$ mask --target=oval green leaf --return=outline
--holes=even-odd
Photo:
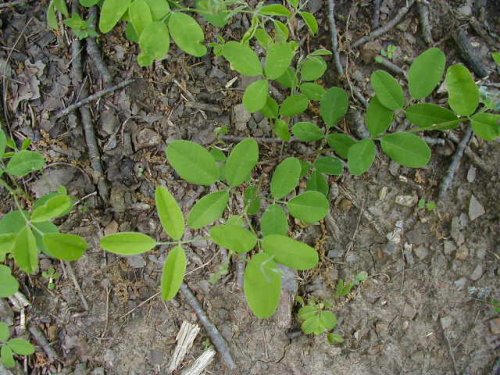
[[[222,49],[222,54],[229,62],[232,69],[245,76],[255,76],[262,75],[262,67],[259,59],[257,55],[248,45],[244,45],[234,41],[225,43]]]
[[[358,176],[366,172],[372,165],[375,159],[376,155],[376,147],[374,143],[371,139],[366,139],[356,143],[349,148],[348,155],[348,167],[351,174]]]
[[[162,226],[167,234],[174,240],[180,240],[184,234],[185,227],[183,213],[175,199],[165,186],[157,186],[155,193],[155,199],[156,207]]]
[[[158,21],[162,20],[170,11],[170,7],[168,1],[166,0],[145,0],[146,2],[149,6],[153,19],[153,20]]]
[[[274,80],[282,76],[290,65],[295,54],[292,44],[288,43],[281,43],[279,44],[273,44],[268,47],[267,51],[265,67],[265,74],[268,79]]]
[[[270,16],[280,16],[289,17],[291,16],[291,12],[284,6],[280,4],[271,4],[269,5],[265,5],[258,9],[259,14]]]
[[[73,204],[71,197],[66,195],[56,195],[46,201],[41,205],[40,205],[33,210],[31,217],[31,222],[42,222],[50,220],[65,215],[72,206]]]
[[[378,70],[373,72],[371,76],[371,81],[372,85],[377,97],[382,105],[391,110],[398,110],[403,108],[405,100],[403,90],[401,86],[395,78],[390,74],[382,70]]]
[[[29,274],[36,273],[38,269],[38,251],[35,237],[30,227],[25,227],[17,234],[16,238],[13,251],[14,258],[17,264],[21,270]]]
[[[431,151],[426,142],[413,133],[399,132],[397,133],[391,134],[384,136],[381,140],[381,145],[383,150],[391,159],[404,166],[414,168],[424,167],[429,162],[431,155]]]
[[[268,207],[262,216],[261,221],[261,228],[262,236],[267,236],[272,234],[287,235],[289,230],[288,223],[288,219],[286,214],[283,208],[277,204],[273,204]]]
[[[442,50],[438,48],[430,48],[418,56],[411,65],[408,74],[408,81],[410,94],[413,98],[418,99],[424,98],[431,94],[434,89],[438,86],[442,79],[445,69],[446,57]]]
[[[347,112],[348,108],[348,97],[347,93],[343,89],[336,87],[332,87],[326,91],[322,98],[320,102],[320,113],[323,120],[328,127],[331,127],[335,125],[344,117]]]
[[[318,33],[319,27],[318,22],[314,15],[312,13],[303,11],[305,12],[299,12],[300,16],[301,16],[308,27],[312,35],[313,34],[314,35]]]
[[[488,113],[478,113],[471,117],[472,128],[475,133],[482,138],[488,141],[493,141],[499,137],[500,137],[500,115],[496,114]]]
[[[288,157],[279,164],[276,168],[273,174],[271,181],[271,194],[274,199],[279,199],[283,198],[295,189],[298,185],[300,177],[301,171],[301,164],[298,158],[292,157]]]
[[[330,147],[342,158],[347,159],[348,155],[349,148],[357,142],[351,137],[345,134],[339,133],[334,133],[327,136],[327,141]]]
[[[327,65],[323,58],[316,56],[310,56],[305,59],[302,64],[300,72],[302,81],[313,81],[321,78],[327,69]]]
[[[291,215],[296,218],[306,223],[314,223],[319,221],[327,215],[329,211],[329,203],[326,197],[322,193],[315,191],[309,191],[297,196],[288,202],[288,208]]]
[[[246,109],[251,113],[256,112],[264,108],[268,100],[268,93],[269,85],[267,80],[259,80],[250,84],[245,90],[243,97],[243,103]]]
[[[24,355],[24,356],[33,354],[35,352],[35,348],[31,343],[24,339],[20,338],[14,338],[7,341],[7,344],[11,350],[15,353],[19,355]]]
[[[52,233],[43,235],[43,241],[49,253],[54,257],[60,260],[71,261],[77,260],[83,256],[89,245],[85,239],[78,235],[57,233]]]
[[[290,142],[291,136],[288,124],[285,120],[277,119],[276,121],[273,129],[277,136],[282,140],[286,142]]]
[[[393,119],[394,112],[381,104],[377,97],[373,97],[370,101],[367,109],[366,116],[366,121],[367,127],[373,137],[377,137],[385,133],[392,123]]]
[[[170,46],[170,39],[167,26],[162,22],[156,21],[145,26],[139,38],[139,44],[141,48],[141,51],[137,58],[139,65],[144,67],[152,64],[154,60],[159,60],[164,58],[168,53]]]
[[[207,52],[207,48],[203,44],[205,39],[203,30],[195,19],[185,13],[177,12],[171,12],[171,13],[168,19],[168,27],[172,38],[179,48],[191,55],[198,57],[204,56]]]
[[[305,95],[311,100],[320,101],[326,92],[326,89],[322,86],[316,83],[308,82],[300,84],[300,92]]]
[[[17,292],[19,288],[19,284],[15,277],[12,276],[10,267],[4,265],[0,265],[0,298],[5,298],[9,297]]]
[[[343,164],[341,160],[335,157],[328,156],[324,156],[317,159],[314,164],[315,167],[318,172],[323,173],[329,175],[339,176],[343,174],[343,168],[344,170]]]
[[[274,257],[277,262],[296,270],[307,270],[313,268],[318,264],[319,258],[317,251],[313,248],[304,243],[282,235],[268,235],[262,241],[262,247],[264,252]]]
[[[214,222],[216,220],[220,218],[227,206],[229,199],[229,193],[226,191],[218,191],[207,195],[200,199],[193,207],[188,217],[188,225],[194,229],[199,229]]]
[[[256,166],[259,156],[259,148],[257,142],[251,138],[243,140],[236,145],[231,152],[226,162],[225,169],[225,179],[231,187],[235,187],[250,179],[253,168]]]
[[[268,95],[266,101],[265,105],[260,109],[260,111],[266,118],[275,119],[278,117],[279,113],[279,107],[277,102],[272,97]]]
[[[240,226],[228,224],[211,227],[210,234],[213,241],[218,245],[222,247],[233,251],[240,254],[245,253],[253,249],[257,242],[257,238],[254,233]]]
[[[172,300],[176,295],[180,288],[184,278],[187,265],[187,258],[184,249],[179,245],[171,250],[168,254],[166,261],[165,261],[161,278],[161,290],[162,298],[166,301]]]
[[[277,78],[276,81],[281,85],[286,88],[293,88],[298,84],[298,80],[297,75],[293,67],[288,67],[284,73],[284,74]]]
[[[43,156],[38,152],[30,151],[28,150],[16,151],[13,156],[9,161],[5,170],[8,174],[13,176],[20,177],[26,176],[28,174],[42,169],[45,165],[45,160]]]
[[[284,116],[288,116],[292,117],[303,113],[308,107],[309,103],[309,99],[305,95],[301,94],[294,94],[296,95],[291,95],[286,98],[282,103],[280,107],[280,115]]]
[[[314,171],[309,177],[307,181],[306,190],[309,191],[316,191],[321,193],[327,197],[328,197],[329,189],[328,181],[325,175],[317,171]]]
[[[102,33],[106,33],[112,30],[113,28],[120,20],[127,11],[132,0],[104,0],[100,13],[99,22],[99,28]]]
[[[308,142],[311,141],[316,141],[320,140],[324,138],[324,134],[323,130],[319,128],[316,124],[309,122],[298,122],[293,126],[292,131],[295,137],[302,141]]]
[[[427,128],[446,123],[450,123],[450,125],[456,124],[460,121],[455,114],[451,111],[438,105],[429,103],[421,103],[410,106],[406,111],[406,117],[411,123],[415,125],[423,128]]]
[[[478,106],[479,102],[479,88],[475,83],[471,74],[467,68],[459,63],[448,68],[446,76],[446,84],[449,96],[448,101],[450,107],[457,115],[464,116],[468,116],[474,113]]]
[[[150,8],[145,0],[135,0],[130,6],[128,12],[129,18],[137,34],[139,37],[146,26],[153,22],[153,20]]]
[[[128,256],[129,255],[136,255],[144,253],[154,248],[158,243],[152,238],[142,233],[130,232],[122,232],[108,235],[104,237],[100,240],[100,244],[103,249],[107,251],[115,254]]]

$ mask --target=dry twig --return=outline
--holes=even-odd
[[[112,77],[107,67],[102,58],[100,49],[97,45],[95,37],[90,37],[86,39],[86,50],[89,57],[93,60],[94,64],[102,79],[105,85],[109,85],[112,81]],[[97,9],[94,5],[89,11],[89,16],[92,21],[92,26],[96,29],[97,19]]]
[[[385,58],[381,56],[377,56],[375,60],[377,63],[384,67],[388,70],[396,74],[406,77],[406,72],[401,68],[392,62]]]
[[[216,353],[212,348],[208,348],[200,355],[190,367],[182,372],[182,375],[198,375],[202,374],[206,367],[212,362],[214,357]]]
[[[472,163],[482,170],[487,173],[491,173],[491,170],[489,166],[481,160],[481,158],[468,146],[467,145],[464,152],[466,156],[468,156]],[[452,140],[453,142],[458,144],[461,141],[459,137],[455,134],[451,132],[448,133],[448,138]]]
[[[330,27],[332,47],[333,52],[334,56],[334,60],[337,71],[339,75],[344,75],[344,70],[340,61],[339,49],[338,44],[338,35],[335,20],[335,0],[328,0],[328,18]]]
[[[86,311],[88,311],[89,310],[89,306],[87,301],[79,284],[75,274],[72,266],[70,262],[61,262],[64,268],[65,267],[68,272],[69,276],[73,283],[81,300],[83,306]]]
[[[422,33],[424,39],[427,45],[432,46],[434,42],[433,42],[430,23],[429,22],[429,10],[427,5],[424,0],[417,0],[417,6]]]
[[[374,0],[373,3],[373,8],[372,21],[371,23],[372,29],[376,29],[379,27],[380,23],[380,12],[381,0]]]
[[[29,331],[33,337],[35,341],[43,350],[46,354],[50,362],[54,362],[54,361],[58,360],[58,356],[48,341],[43,333],[38,327],[34,325],[30,325],[29,327]]]
[[[453,34],[453,38],[458,48],[460,54],[466,65],[480,78],[487,77],[488,73],[481,62],[474,50],[470,42],[465,30],[463,28],[459,28],[458,31]]]

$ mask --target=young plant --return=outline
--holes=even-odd
[[[54,267],[50,267],[47,271],[43,271],[42,273],[42,277],[46,279],[47,279],[47,286],[49,290],[53,290],[57,287],[56,286],[55,280],[56,281],[61,277],[60,273],[56,271]]]
[[[8,325],[4,322],[0,321],[0,363],[8,368],[15,366],[15,362],[14,355],[26,356],[34,353],[35,349],[33,345],[25,339],[21,338],[10,338],[10,330]]]

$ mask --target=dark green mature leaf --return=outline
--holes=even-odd
[[[482,138],[488,141],[493,141],[500,137],[500,115],[496,114],[488,113],[479,113],[472,116],[471,119],[472,127],[475,133]]]
[[[6,344],[8,345],[13,352],[19,355],[30,355],[34,353],[35,351],[35,347],[29,342],[28,341],[21,338],[14,338],[9,340],[8,340]]]
[[[329,203],[325,196],[321,193],[316,191],[308,191],[295,197],[288,202],[288,208],[291,215],[296,218],[306,223],[314,223],[319,221],[327,215],[329,211]]]
[[[57,233],[44,234],[43,239],[44,243],[49,253],[56,258],[61,260],[72,261],[77,260],[83,256],[89,245],[85,239],[77,235]]]
[[[277,262],[296,270],[305,270],[313,268],[318,264],[319,258],[317,251],[313,248],[302,242],[297,241],[286,236],[273,234],[274,235],[269,235],[263,238],[262,245],[264,252],[274,257]]]
[[[184,249],[179,245],[169,251],[167,258],[164,264],[161,279],[161,291],[162,297],[166,302],[174,298],[178,292],[183,281],[187,264],[187,258]]]
[[[194,229],[199,229],[214,222],[216,220],[220,218],[227,206],[229,199],[229,193],[226,191],[218,191],[207,195],[200,199],[193,207],[188,217],[188,225]]]
[[[451,108],[457,115],[464,116],[468,116],[474,113],[479,103],[479,88],[475,83],[471,74],[467,68],[461,64],[455,64],[448,68],[446,76],[446,84],[449,95],[448,102]]]
[[[261,230],[263,237],[268,236],[274,234],[287,235],[289,229],[288,224],[288,219],[286,214],[283,208],[277,204],[273,204],[268,207],[262,216],[261,223]]]
[[[305,95],[301,94],[295,94],[287,97],[282,103],[280,107],[280,115],[292,117],[303,113],[308,107],[309,103],[309,99]]]
[[[40,205],[33,210],[31,217],[31,222],[44,222],[65,215],[72,206],[73,204],[71,197],[66,195],[56,195],[51,198],[47,200],[44,204]]]
[[[240,254],[245,253],[253,249],[257,243],[257,238],[254,233],[240,226],[228,224],[211,227],[210,231],[210,235],[213,241],[218,245],[222,247],[233,251]]]
[[[182,140],[178,140],[171,143],[166,150],[166,155],[168,160],[179,175],[188,182],[195,184],[208,186],[214,183],[218,180],[219,172],[214,158],[205,148],[193,142]]]
[[[23,150],[15,152],[13,156],[9,161],[5,170],[8,174],[13,176],[20,177],[26,176],[28,174],[40,170],[45,167],[45,160],[43,156],[39,153],[33,151]]]
[[[150,8],[146,0],[135,0],[130,6],[128,10],[129,19],[133,26],[138,36],[140,36],[142,32],[146,26],[153,22],[153,19]]]
[[[273,80],[278,78],[284,74],[287,69],[290,65],[295,54],[294,48],[291,43],[283,43],[277,44],[278,43],[268,46],[265,67],[265,74],[267,78]]]
[[[326,157],[321,157],[316,160],[314,165],[317,171],[321,173],[324,173],[328,175],[332,175],[339,176],[343,174],[343,164],[341,160],[335,157],[325,156]]]
[[[9,297],[18,291],[19,287],[19,284],[15,277],[11,276],[11,270],[8,266],[0,265],[0,298],[5,298]],[[1,337],[0,340],[5,341],[1,339]]]
[[[414,168],[424,167],[429,162],[431,155],[431,151],[426,142],[413,133],[399,132],[397,133],[391,134],[384,136],[381,140],[381,145],[383,150],[391,159],[404,166]]]
[[[291,137],[291,135],[289,129],[288,123],[283,120],[279,119],[277,119],[275,123],[274,129],[273,129],[279,138],[286,142],[290,141]]]
[[[307,181],[306,191],[316,191],[321,193],[327,197],[328,197],[329,190],[329,186],[328,181],[325,175],[317,171],[314,171],[309,177]]]
[[[99,28],[102,33],[106,33],[112,30],[116,24],[117,24],[127,11],[132,0],[104,0],[101,10],[99,20]]]
[[[430,48],[418,56],[413,62],[410,67],[408,75],[409,90],[412,97],[416,99],[424,98],[431,94],[434,89],[438,86],[442,79],[445,69],[446,57],[442,50],[438,48]]]
[[[143,67],[151,65],[153,61],[163,59],[168,53],[170,46],[170,39],[167,26],[163,22],[155,21],[145,26],[139,38],[139,44],[141,48],[141,51],[137,58],[139,65]]]
[[[314,15],[312,13],[303,11],[304,12],[299,12],[299,14],[303,19],[306,24],[313,35],[317,34],[319,29],[318,22]]]
[[[231,187],[235,187],[250,179],[253,168],[256,166],[259,156],[259,148],[257,142],[251,138],[247,138],[238,143],[231,152],[226,162],[225,171],[225,177],[228,183]]]
[[[316,141],[320,140],[324,138],[324,134],[323,130],[313,123],[309,122],[298,122],[293,126],[292,131],[295,137],[302,141],[308,142],[311,141]]]
[[[207,52],[207,48],[203,44],[205,39],[203,30],[196,20],[187,14],[179,12],[171,12],[171,13],[168,19],[168,27],[172,38],[179,48],[191,55],[198,57],[204,56]]]
[[[265,5],[263,6],[258,10],[259,14],[270,16],[282,16],[289,17],[291,16],[291,12],[287,8],[280,4],[273,4],[269,5]]]
[[[245,76],[255,76],[262,75],[262,67],[259,59],[257,55],[248,45],[244,45],[234,41],[225,43],[222,49],[222,54],[229,62],[232,69]]]
[[[413,124],[423,128],[428,128],[437,125],[445,123],[450,123],[450,125],[457,123],[460,121],[455,114],[451,111],[445,108],[439,106],[435,104],[427,103],[420,103],[410,106],[406,111],[406,116],[409,121]]]
[[[279,113],[279,106],[277,102],[272,97],[268,95],[266,101],[265,105],[260,109],[260,111],[266,118],[275,119],[278,117]]]
[[[366,116],[366,122],[368,129],[373,137],[376,137],[385,133],[392,123],[393,119],[394,112],[381,104],[377,97],[373,97],[370,101],[367,109]]]
[[[373,72],[371,76],[371,81],[372,85],[377,97],[382,105],[392,110],[398,110],[403,108],[405,100],[403,90],[401,86],[395,78],[390,74],[382,70],[378,70]]]
[[[156,207],[162,226],[167,234],[174,240],[180,240],[184,234],[185,229],[184,218],[183,214],[176,200],[166,187],[158,186],[155,191],[155,199]]]
[[[371,139],[365,139],[356,143],[349,148],[348,155],[348,165],[350,173],[356,176],[358,176],[366,172],[372,165],[375,159],[376,153],[376,147],[374,143]]]
[[[326,89],[322,86],[318,84],[309,82],[306,82],[300,85],[300,92],[305,95],[311,100],[320,101],[325,93],[326,93]]]
[[[145,0],[149,7],[154,21],[159,21],[163,19],[170,11],[170,7],[168,1],[166,0]]]
[[[282,76],[278,77],[276,80],[280,85],[286,88],[292,89],[293,88],[298,84],[298,80],[297,75],[294,68],[292,67],[288,67]]]
[[[321,100],[320,105],[320,113],[323,120],[328,127],[331,127],[335,125],[344,117],[347,112],[348,108],[348,97],[347,93],[343,89],[336,87],[332,87],[326,91]]]
[[[292,157],[288,157],[279,164],[276,168],[273,174],[271,181],[271,194],[274,199],[279,199],[283,198],[295,189],[298,185],[300,177],[301,169],[301,165],[299,159]]]
[[[246,267],[244,274],[244,292],[249,306],[254,314],[258,317],[263,319],[272,316],[276,310],[280,301],[281,287],[281,272],[278,266],[271,256],[265,253],[259,253],[250,259]]]
[[[136,255],[144,253],[154,248],[158,243],[152,238],[142,233],[130,232],[121,232],[107,235],[100,240],[100,244],[103,249],[109,252],[121,255]]]
[[[14,246],[13,253],[16,263],[22,271],[31,274],[37,272],[38,268],[38,251],[35,238],[30,227],[26,226],[21,230],[17,234]]]
[[[347,159],[348,155],[349,148],[357,142],[351,137],[345,134],[339,133],[334,133],[327,136],[327,141],[330,147],[342,158]]]
[[[256,112],[262,110],[266,104],[268,100],[269,95],[268,94],[269,85],[267,80],[257,80],[249,85],[245,90],[243,97],[243,103],[248,112]]]
[[[327,65],[323,58],[316,56],[310,56],[303,61],[300,72],[302,81],[313,81],[318,79],[322,77],[326,71]]]

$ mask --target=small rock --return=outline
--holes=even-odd
[[[463,245],[459,247],[456,253],[455,258],[458,260],[462,260],[462,261],[467,259],[469,255],[469,251],[467,247],[464,245]]]
[[[445,316],[440,319],[441,326],[443,330],[445,330],[451,326],[453,322],[453,321],[452,317],[448,316]]]
[[[468,212],[470,220],[473,221],[484,214],[485,213],[485,209],[484,208],[474,195],[471,195],[471,197],[469,205],[469,210]]]
[[[429,252],[427,248],[423,246],[419,246],[414,249],[414,251],[415,255],[421,260],[425,259],[428,256]]]
[[[108,136],[114,134],[118,129],[120,125],[120,124],[114,110],[108,109],[109,110],[104,110],[101,114],[99,122],[100,122],[100,128],[104,134]]]
[[[148,147],[156,146],[160,144],[162,140],[159,134],[153,130],[148,128],[144,128],[139,131],[133,138],[135,149],[137,150]]]
[[[117,232],[118,232],[118,223],[114,220],[112,220],[109,224],[108,223],[104,229],[104,234],[107,235],[113,234]]]
[[[447,255],[449,255],[454,251],[457,249],[453,241],[444,241],[444,246],[443,244],[444,249],[444,253]]]
[[[483,268],[482,264],[478,264],[475,268],[474,270],[469,277],[470,277],[471,280],[476,281],[480,279],[483,274]]]
[[[472,166],[468,169],[467,176],[467,180],[470,184],[471,183],[475,181],[477,169],[473,166]]]
[[[400,195],[396,197],[395,202],[397,204],[406,207],[412,207],[416,205],[418,201],[418,196],[414,195]]]
[[[344,252],[340,250],[330,250],[327,255],[330,258],[341,258],[343,256]]]
[[[242,131],[246,130],[248,121],[251,119],[251,113],[247,111],[243,104],[239,104],[233,107],[233,121],[237,130]]]
[[[403,316],[410,320],[413,320],[417,314],[417,310],[412,305],[408,304],[406,304],[403,309]]]
[[[496,318],[491,320],[490,319],[489,325],[490,323],[490,330],[492,334],[496,335],[500,335],[500,318]]]
[[[135,269],[139,269],[145,267],[146,263],[146,262],[142,256],[140,255],[134,255],[136,256],[132,256],[126,257],[128,263],[131,267]]]
[[[462,290],[464,288],[467,281],[468,280],[464,277],[462,277],[454,282],[454,284],[457,288],[458,290]]]

